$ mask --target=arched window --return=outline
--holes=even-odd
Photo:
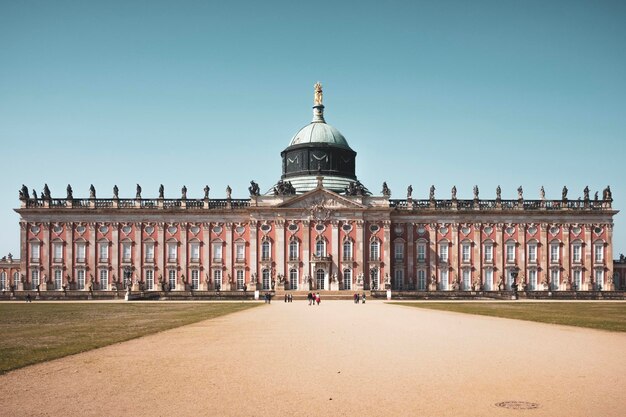
[[[319,269],[316,271],[316,275],[317,289],[324,289],[325,277],[325,272],[323,269]]]
[[[352,271],[347,268],[343,270],[343,289],[345,290],[349,290],[351,289],[352,279]]]
[[[293,268],[289,270],[289,281],[290,289],[293,290],[297,290],[298,286],[298,273],[297,269]]]
[[[221,290],[222,288],[222,270],[220,269],[214,269],[213,272],[213,278],[214,286],[216,290]],[[193,272],[196,271],[197,273],[197,270],[192,270],[192,279],[193,277]]]
[[[18,287],[18,283],[20,282],[20,277],[19,272],[14,272],[13,277],[13,286],[14,284],[16,291]]]
[[[0,290],[6,290],[7,286],[7,275],[4,271],[0,273]]]
[[[62,289],[62,269],[59,268],[55,268],[53,273],[54,275],[54,290],[58,290]]]
[[[343,259],[347,261],[353,260],[352,259],[352,254],[353,248],[352,241],[348,239],[346,239],[343,243]]]
[[[370,286],[372,290],[378,290],[379,286],[379,272],[378,268],[374,268],[370,270]]]
[[[261,245],[261,260],[264,261],[268,261],[270,260],[271,246],[270,242],[268,240],[264,240]]]
[[[370,243],[370,260],[375,261],[381,260],[380,259],[380,242],[377,240],[372,240]]]
[[[289,245],[289,260],[291,261],[295,261],[299,259],[299,248],[298,241],[295,239],[291,239]]]
[[[270,273],[269,269],[263,269],[262,272],[262,284],[263,290],[269,290],[270,288],[271,283],[270,282]]]

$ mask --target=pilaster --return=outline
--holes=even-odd
[[[202,287],[204,291],[209,290],[208,279],[211,276],[210,261],[212,246],[210,240],[210,223],[206,222],[202,224],[202,266],[203,274],[202,279],[203,285]]]
[[[562,285],[562,289],[567,290],[571,290],[571,286],[572,274],[570,263],[570,225],[565,223],[562,227],[563,245],[562,255],[561,259],[562,271],[561,281]]]
[[[540,228],[540,246],[538,249],[540,253],[538,255],[539,263],[541,270],[538,274],[537,283],[539,289],[543,288],[543,282],[549,282],[549,248],[547,243],[548,241],[548,233],[549,225],[546,223],[541,223]]]
[[[304,289],[308,289],[308,282],[305,281],[307,277],[312,277],[310,267],[310,220],[303,220],[302,225],[303,232],[302,249],[303,270],[302,285],[300,288]]]
[[[89,243],[86,249],[87,253],[87,270],[85,274],[85,290],[88,291],[92,282],[92,276],[95,283],[98,278],[97,275],[97,256],[98,258],[97,250],[98,250],[96,242],[97,242],[96,236],[97,232],[97,223],[93,222],[88,222],[89,238]],[[96,290],[93,287],[92,290]]]
[[[500,223],[495,224],[496,232],[496,242],[494,250],[494,265],[496,269],[494,272],[493,281],[492,285],[493,285],[495,290],[497,288],[497,284],[501,278],[505,281],[505,260],[503,244],[504,238],[503,233],[504,225]]]
[[[481,233],[482,225],[478,224],[473,224],[473,255],[472,264],[474,271],[474,275],[480,282],[480,288],[484,288],[483,263],[482,248]]]
[[[459,288],[462,289],[462,275],[459,269],[459,252],[461,249],[459,243],[459,227],[458,223],[451,224],[452,236],[452,246],[449,250],[450,271],[449,274],[449,283],[455,281],[459,284]]]
[[[406,282],[410,289],[413,284],[415,289],[417,289],[417,278],[414,263],[416,256],[414,245],[414,237],[413,222],[408,222],[405,224],[406,228],[406,253],[405,255],[407,264],[406,277]]]
[[[592,259],[593,253],[592,236],[592,232],[593,224],[584,224],[584,260],[583,283],[583,290],[592,291],[593,289],[593,280]]]
[[[111,255],[111,260],[112,272],[113,276],[110,277],[110,282],[116,281],[120,281],[120,278],[123,278],[123,274],[120,274],[119,263],[119,227],[119,223],[115,222],[111,224],[112,230]]]
[[[179,225],[181,245],[180,252],[180,257],[179,264],[190,286],[192,285],[191,280],[187,247],[188,245],[187,240],[188,242],[188,226],[186,222],[181,222]],[[223,280],[224,282],[224,275]]]
[[[252,220],[249,225],[250,239],[250,281],[249,286],[251,291],[256,291],[256,283],[260,278],[258,275],[258,248],[257,236],[258,232],[257,229],[258,223],[256,220]]]
[[[330,277],[335,274],[336,279],[331,281],[329,288],[334,291],[339,290],[339,281],[341,278],[341,271],[339,259],[339,250],[340,246],[339,239],[339,222],[336,220],[331,220],[330,224],[331,226],[331,240],[330,245],[332,261],[329,273]]]
[[[383,221],[383,268],[381,268],[379,279],[379,288],[384,288],[384,286],[387,281],[387,274],[391,277],[392,273],[391,262],[391,245],[390,247],[391,236],[390,232],[391,226],[391,222],[388,220]]]
[[[228,221],[225,225],[226,233],[225,263],[225,269],[223,273],[222,287],[232,291],[236,289],[236,282],[233,286],[234,278],[235,274],[233,268],[233,223]]]
[[[365,264],[364,253],[363,249],[365,236],[364,235],[364,220],[356,220],[356,231],[354,249],[354,260],[356,264],[353,271],[353,281],[355,284],[355,289],[360,292],[363,288],[363,284],[365,271]],[[363,279],[359,279],[360,276]]]
[[[28,273],[28,261],[30,254],[28,253],[29,247],[27,237],[28,223],[24,221],[20,221],[20,270],[21,276],[26,277]],[[24,289],[23,279],[19,279],[15,289],[20,291]]]
[[[143,274],[141,262],[143,249],[141,236],[142,230],[142,222],[138,222],[134,224],[134,239],[133,243],[134,249],[134,254],[133,265],[134,269],[132,291],[139,291],[138,285],[134,283],[143,281]]]
[[[276,272],[284,277],[286,281],[288,281],[288,277],[286,273],[285,256],[285,220],[279,219],[274,222],[275,227],[276,245],[275,260],[276,258]]]
[[[436,291],[438,288],[437,281],[438,283],[438,274],[437,267],[439,255],[438,253],[437,236],[437,223],[432,223],[429,227],[429,255],[428,253],[430,267],[427,278],[428,284],[428,289],[431,291]]]
[[[607,291],[615,291],[615,285],[613,276],[614,272],[613,259],[613,224],[606,224],[606,255],[604,259],[605,263],[606,276],[605,283]]]
[[[48,281],[52,278],[50,277],[51,269],[51,249],[50,240],[51,228],[51,224],[47,222],[42,223],[43,235],[43,244],[41,250],[41,264],[43,268],[40,272],[40,285],[39,287],[40,291],[47,291]]]
[[[74,224],[70,222],[65,224],[65,240],[66,244],[65,259],[65,264],[67,269],[65,270],[66,276],[68,275],[73,278],[67,282],[68,286],[68,289],[71,289],[69,283],[73,281],[74,275],[74,254],[73,256],[74,248],[74,236],[73,232],[74,228]],[[66,278],[64,276],[64,281]]]
[[[519,273],[517,281],[518,285],[518,290],[524,288],[524,283],[527,282],[527,276],[528,274],[527,270],[526,239],[526,224],[518,224],[518,240],[520,248],[519,253],[518,263]]]

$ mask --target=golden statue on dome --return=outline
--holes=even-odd
[[[314,85],[315,90],[314,95],[314,106],[318,106],[322,105],[323,97],[322,86],[320,82],[319,81]]]

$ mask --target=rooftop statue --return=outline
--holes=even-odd
[[[315,88],[314,95],[314,106],[318,106],[322,105],[323,98],[323,94],[321,82],[317,82],[314,87]]]
[[[545,200],[545,190],[543,186],[541,186],[540,192],[540,196],[541,200]]]
[[[521,200],[523,199],[523,190],[522,186],[519,186],[517,190],[518,192],[518,199]]]
[[[95,188],[92,183],[90,186],[90,198],[95,199],[96,197],[96,192]]]
[[[584,195],[584,200],[587,201],[589,200],[589,195],[590,191],[588,186],[586,186],[583,191]]]
[[[205,185],[204,190],[204,198],[207,199],[209,198],[209,193],[210,189],[208,185]]]
[[[390,197],[391,195],[391,191],[388,186],[386,182],[383,182],[381,194],[386,197]]]
[[[594,195],[594,200],[597,201],[598,201],[599,197],[598,195],[599,193],[597,190]]]
[[[407,197],[408,199],[412,198],[412,192],[413,190],[412,185],[409,185],[407,188]]]
[[[562,200],[567,200],[567,196],[568,190],[566,186],[564,186],[562,192]]]
[[[479,189],[477,185],[475,185],[473,189],[474,197],[475,200],[479,199]]]
[[[181,190],[181,199],[186,199],[187,197],[187,188],[184,184]]]
[[[226,197],[227,199],[231,199],[231,196],[232,190],[230,186],[227,186],[226,191]]]
[[[296,190],[293,186],[290,181],[287,181],[279,180],[273,190],[274,195],[294,195],[296,192]]]
[[[27,187],[23,184],[19,192],[19,199],[22,200],[27,200],[29,197],[29,191]]]
[[[456,200],[457,198],[457,190],[456,186],[453,186],[451,192],[451,196],[452,200]]]
[[[500,200],[501,198],[501,187],[498,185],[496,189],[496,199]]]
[[[66,190],[67,192],[67,200],[72,200],[73,198],[73,192],[72,188],[70,184],[69,183]]]
[[[610,189],[610,186],[608,186],[604,189],[603,194],[603,200],[612,202],[612,193]]]
[[[253,179],[250,183],[249,192],[251,196],[258,196],[260,195],[260,191],[259,186]]]
[[[37,195],[36,190],[33,189],[32,192],[32,197],[36,202],[38,198]]]
[[[430,188],[430,192],[429,196],[430,200],[434,200],[435,198],[435,186],[433,185],[432,184]]]
[[[43,197],[41,198],[49,199],[51,198],[51,194],[50,189],[49,189],[47,184],[44,184]]]
[[[113,198],[117,199],[119,198],[118,193],[119,193],[119,189],[118,189],[117,185],[114,185],[113,190]]]
[[[138,183],[136,186],[136,197],[137,199],[141,199],[141,192],[142,190],[140,185]]]
[[[164,198],[164,188],[163,184],[160,184],[159,189],[159,198]]]
[[[346,187],[344,191],[345,195],[352,196],[364,196],[368,194],[367,190],[359,180],[354,181],[356,182],[350,182],[350,184]]]

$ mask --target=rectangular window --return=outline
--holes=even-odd
[[[83,290],[85,287],[85,270],[83,269],[78,269],[77,272],[77,289],[79,290]]]
[[[394,246],[394,256],[395,260],[403,260],[404,250],[404,245],[401,243],[396,243]]]
[[[195,269],[194,268],[191,272],[191,279],[192,289],[195,290],[199,290],[199,270]]]
[[[199,262],[200,258],[200,245],[198,242],[194,242],[190,244],[190,257],[192,262]]]
[[[374,261],[378,261],[379,259],[380,254],[379,247],[379,243],[378,241],[374,241],[370,243],[370,260]]]
[[[102,242],[104,243],[99,243],[99,255],[100,261],[104,261],[108,260],[108,242]]]
[[[122,261],[125,262],[130,262],[131,260],[131,243],[129,242],[126,242],[122,243]]]
[[[349,241],[345,241],[343,244],[343,259],[346,260],[351,260],[352,258],[352,243]]]
[[[85,243],[77,243],[77,252],[76,254],[77,262],[81,263],[85,262],[86,256],[86,247]]]
[[[177,258],[177,244],[176,242],[172,242],[167,244],[168,261],[171,262],[176,262]]]
[[[145,284],[146,290],[150,290],[149,291],[154,289],[154,271],[150,269],[147,269],[145,273]]]
[[[176,270],[174,269],[169,269],[168,271],[168,275],[169,289],[171,290],[175,290],[176,288]]]
[[[426,258],[426,244],[420,243],[417,248],[417,258],[418,262],[425,262]]]
[[[471,250],[471,245],[468,243],[464,243],[462,246],[462,262],[470,262]]]
[[[55,269],[54,272],[54,286],[55,290],[59,290],[62,289],[62,270],[60,269]]]
[[[559,245],[557,244],[551,244],[550,247],[550,261],[554,263],[559,261]]]
[[[582,275],[580,270],[574,270],[573,273],[573,279],[574,289],[578,291],[581,289],[581,275]]]
[[[394,279],[394,289],[398,290],[402,290],[403,288],[403,276],[404,278],[403,270],[395,270]]]
[[[101,269],[100,272],[100,290],[108,290],[108,270],[104,269]]]
[[[35,242],[30,244],[31,260],[33,262],[39,262],[40,258],[40,244],[37,242]]]
[[[466,269],[463,269],[462,274],[463,286],[463,290],[466,291],[470,291],[471,289],[471,284],[470,279],[471,277],[470,270]]]
[[[446,291],[444,290],[448,290],[448,271],[446,270],[441,270],[440,273],[440,289]]]
[[[601,243],[595,245],[595,262],[597,262],[599,263],[603,261],[603,249],[604,245]]]
[[[216,291],[217,290],[221,290],[222,286],[222,271],[218,269],[215,269],[213,272],[214,283]]]
[[[537,288],[537,271],[533,269],[532,269],[528,271],[529,285],[531,291],[535,291]]]
[[[32,285],[31,289],[37,289],[37,286],[38,288],[40,282],[39,277],[39,270],[32,270],[31,273],[31,285]]]
[[[537,259],[537,245],[533,243],[528,245],[528,262],[531,263],[536,263]]]
[[[600,291],[604,289],[604,271],[600,269],[596,269],[595,272],[595,284],[596,290]]]
[[[506,258],[507,262],[514,262],[515,260],[515,245],[514,243],[510,243],[506,245]]]
[[[446,243],[441,243],[439,246],[440,251],[439,252],[439,256],[440,262],[447,262],[448,260],[448,244]]]
[[[242,270],[238,270],[236,271],[237,289],[239,290],[243,290],[244,286],[244,271]],[[296,289],[293,287],[291,287],[291,289]]]
[[[0,290],[6,290],[7,288],[7,273],[5,272],[1,272],[0,275]]]
[[[574,263],[580,263],[581,261],[581,250],[582,248],[580,244],[574,244],[573,246],[573,250],[572,259]]]
[[[556,269],[552,269],[550,272],[550,284],[551,290],[555,291],[558,290],[559,286],[559,271]]]
[[[484,251],[484,258],[485,262],[492,262],[493,260],[493,245],[489,243],[490,244],[485,244]]]
[[[418,290],[422,290],[420,291],[426,290],[426,271],[424,270],[418,270]]]
[[[154,243],[150,242],[146,243],[145,244],[145,261],[148,262],[154,262]]]
[[[53,254],[54,262],[61,262],[63,257],[63,244],[61,243],[54,243],[53,246]]]
[[[213,254],[213,259],[216,261],[221,261],[222,259],[222,243],[220,242],[216,242],[212,244]]]
[[[485,271],[484,286],[484,290],[487,291],[492,291],[493,289],[493,270],[491,269],[486,269]]]
[[[343,289],[345,290],[349,290],[351,289],[352,279],[352,271],[349,269],[344,269],[343,274]]]
[[[236,260],[240,262],[243,262],[245,259],[245,244],[243,243],[237,243],[236,246]]]

